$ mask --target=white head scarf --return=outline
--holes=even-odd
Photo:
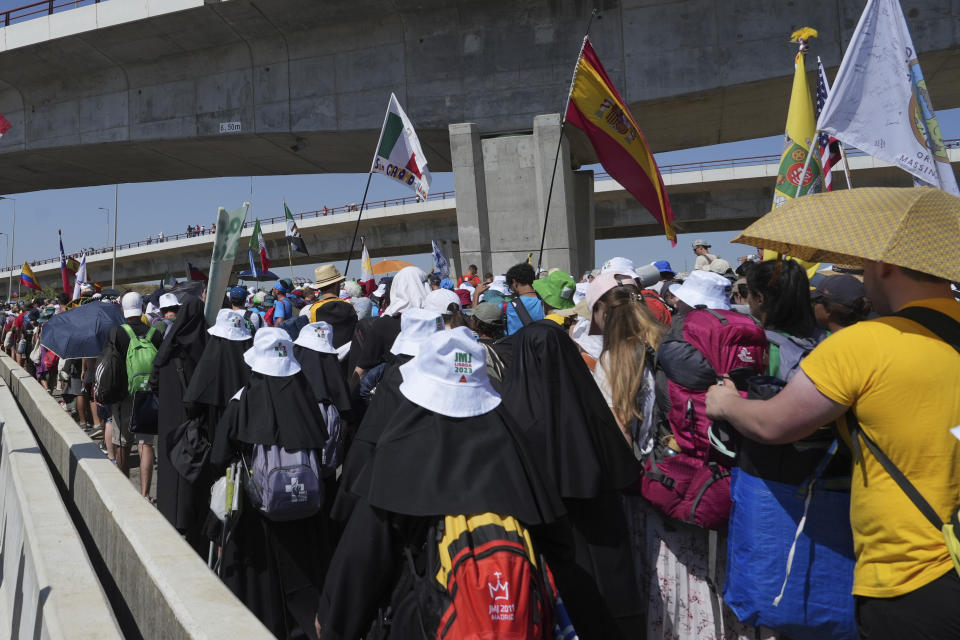
[[[409,266],[400,270],[392,280],[389,291],[389,306],[383,311],[382,315],[394,315],[410,308],[422,308],[427,294],[425,287],[426,275],[419,267]]]

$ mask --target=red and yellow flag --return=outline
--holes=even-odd
[[[620,95],[614,87],[586,36],[575,72],[566,120],[584,132],[589,139],[603,168],[643,205],[661,224],[672,245],[676,246],[676,234],[673,227],[674,217],[660,173],[641,130]]]

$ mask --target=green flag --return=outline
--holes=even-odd
[[[214,324],[221,305],[223,295],[228,285],[244,223],[250,203],[245,203],[240,208],[229,211],[222,207],[218,210],[217,226],[209,272],[208,289],[204,313],[208,325]]]

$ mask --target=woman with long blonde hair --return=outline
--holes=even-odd
[[[648,309],[634,279],[627,275],[607,273],[597,278],[588,287],[587,300],[592,320],[591,333],[603,335],[603,347],[594,376],[627,442],[638,451],[642,450],[649,435],[655,401],[654,391],[653,356],[662,338],[665,328]]]

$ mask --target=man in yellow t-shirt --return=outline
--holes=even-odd
[[[798,373],[781,393],[767,401],[742,399],[728,382],[709,390],[706,413],[713,419],[726,419],[747,437],[769,445],[797,441],[852,408],[864,432],[889,456],[945,522],[960,502],[960,443],[949,431],[960,424],[960,353],[919,324],[901,317],[883,317],[842,329],[823,342],[802,363]],[[860,638],[960,638],[960,582],[942,536],[920,512],[865,446],[861,446],[863,458],[853,469],[850,518],[856,555],[854,589]],[[960,304],[953,299],[948,281],[892,265],[867,261],[864,276],[868,294],[879,313],[891,313],[910,306],[931,308],[960,322]]]

